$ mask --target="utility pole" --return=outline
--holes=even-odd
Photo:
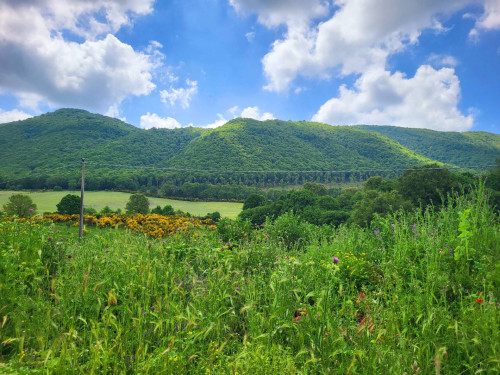
[[[84,191],[85,171],[85,158],[81,158],[82,168],[81,189],[81,194],[80,215],[79,236],[80,239],[82,239],[83,235],[84,213]]]

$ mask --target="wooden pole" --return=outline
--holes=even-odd
[[[81,189],[81,194],[80,215],[79,236],[80,239],[82,239],[83,235],[84,213],[84,191],[85,171],[85,158],[81,158],[82,168]]]

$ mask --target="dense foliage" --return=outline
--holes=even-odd
[[[10,196],[7,203],[3,205],[3,210],[6,215],[16,216],[25,218],[34,215],[36,212],[37,206],[33,202],[31,198],[27,195],[19,193],[20,194],[14,194]]]
[[[129,198],[129,199],[126,205],[126,209],[127,213],[131,214],[138,213],[143,214],[147,214],[149,211],[149,202],[146,196],[142,194],[132,194]]]
[[[74,214],[78,214],[80,213],[81,203],[81,197],[78,196],[73,194],[68,194],[62,198],[60,202],[56,205],[57,209],[57,213],[62,214],[70,215]]]
[[[440,208],[433,210],[397,211],[385,218],[375,217],[370,228],[317,226],[302,222],[291,212],[255,230],[246,222],[221,219],[216,230],[190,228],[159,240],[108,225],[99,230],[89,227],[83,241],[76,240],[76,228],[58,224],[43,224],[33,220],[0,221],[0,372],[7,374],[93,374],[114,373],[169,374],[437,374],[498,373],[500,369],[500,256],[498,249],[500,234],[498,218],[486,202],[482,187],[468,195],[454,195]],[[306,192],[294,196],[303,200],[311,199]]]
[[[272,220],[287,213],[292,213],[302,221],[318,225],[328,224],[333,225],[349,222],[362,226],[368,226],[376,215],[385,215],[401,209],[425,208],[429,206],[440,206],[447,196],[457,191],[468,190],[480,181],[474,175],[454,173],[448,170],[439,169],[439,164],[427,164],[406,170],[399,178],[392,180],[386,180],[379,176],[369,178],[363,185],[362,189],[348,188],[332,192],[334,196],[326,195],[328,191],[325,186],[315,183],[307,183],[302,190],[292,190],[282,195],[274,201],[267,199],[263,195],[253,194],[248,197],[239,216],[242,220],[249,220],[255,225],[261,225],[268,219]],[[500,163],[498,168],[492,171],[486,178],[490,203],[494,207],[500,207],[498,200],[499,191],[495,190],[500,168]]]
[[[116,119],[74,109],[61,109],[51,113],[14,123],[0,124],[0,187],[8,189],[53,189],[74,190],[80,188],[80,157],[87,157],[86,190],[121,190],[149,192],[174,197],[225,199],[244,199],[258,187],[281,187],[312,182],[323,183],[362,180],[372,176],[374,172],[353,173],[348,170],[386,170],[406,168],[437,160],[448,164],[471,165],[490,165],[500,153],[500,135],[484,133],[444,133],[394,127],[369,128],[324,125],[319,123],[271,120],[263,122],[250,119],[235,119],[218,129],[203,129],[191,127],[179,129],[140,129]],[[170,168],[161,170],[148,169],[144,170],[98,165],[92,163]],[[218,170],[215,172],[186,172],[181,169]],[[386,178],[397,177],[397,171],[385,173]],[[226,172],[221,170],[250,171],[246,173]],[[259,170],[277,171],[272,173],[258,173]],[[318,171],[347,171],[345,172],[313,172]],[[414,139],[422,137],[421,144]],[[295,170],[311,172],[285,172]]]

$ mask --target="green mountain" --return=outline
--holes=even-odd
[[[391,126],[384,126],[362,125],[355,128],[376,133],[383,135],[396,141],[405,147],[419,154],[441,162],[461,166],[471,166],[478,165],[493,164],[494,160],[500,156],[500,135],[484,132],[442,132],[425,129],[406,128]]]
[[[162,171],[99,167],[91,163],[100,163],[165,168],[251,171],[260,170],[293,171],[379,169],[399,169],[436,161],[455,166],[492,164],[500,154],[500,135],[480,132],[455,133],[384,126],[332,126],[318,123],[271,120],[261,122],[253,119],[235,119],[216,129],[206,129],[191,127],[179,129],[140,129],[116,119],[75,109],[61,109],[56,111],[22,121],[0,124],[0,182],[31,175],[31,182],[20,187],[50,186],[46,179],[54,179],[52,185],[66,186],[67,182],[58,180],[58,176],[64,176],[77,182],[80,157],[86,158],[91,179],[126,179],[133,176],[141,186],[147,180],[140,180],[144,176],[150,176],[147,183],[159,185],[164,178],[172,178],[172,172]],[[210,173],[191,172],[185,172],[182,180],[172,183],[211,181]],[[107,188],[118,187],[116,181],[103,185]],[[42,175],[46,182],[35,181],[37,175]]]

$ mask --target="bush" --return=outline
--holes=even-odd
[[[309,242],[311,238],[312,225],[301,221],[299,217],[290,212],[279,217],[273,222],[269,220],[264,224],[264,231],[268,233],[270,238],[278,244],[284,245],[287,249],[300,248]]]
[[[7,215],[11,216],[28,217],[34,215],[36,212],[37,207],[29,196],[24,194],[14,194],[9,197],[8,202],[4,204],[3,209]]]
[[[126,209],[127,213],[131,214],[136,213],[147,214],[149,211],[149,202],[147,198],[142,194],[132,194],[129,198],[129,200],[126,205]]]
[[[215,212],[209,213],[207,213],[206,217],[210,219],[214,222],[218,222],[219,221],[221,217],[220,212],[216,211]]]
[[[236,220],[232,220],[227,218],[223,218],[217,222],[217,229],[219,234],[219,238],[222,242],[229,243],[233,243],[242,241],[247,239],[249,235],[252,230],[252,225],[250,221],[238,219]]]
[[[69,215],[74,214],[78,214],[80,213],[80,209],[81,199],[79,196],[72,194],[68,194],[62,198],[60,202],[56,205],[57,209],[57,213],[62,214]]]

